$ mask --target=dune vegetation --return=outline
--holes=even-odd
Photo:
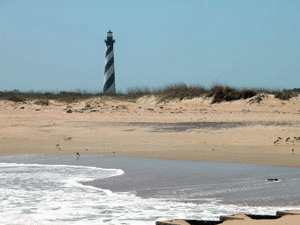
[[[189,86],[183,83],[168,85],[161,88],[151,89],[146,87],[142,88],[138,87],[130,88],[124,93],[109,94],[88,92],[84,91],[77,91],[45,92],[38,92],[32,91],[22,92],[17,90],[9,91],[0,91],[0,100],[7,100],[15,102],[35,101],[35,104],[42,105],[48,105],[50,100],[55,100],[61,102],[79,102],[90,98],[99,97],[108,97],[120,100],[135,100],[141,97],[153,95],[157,98],[159,102],[169,101],[175,99],[183,100],[184,99],[191,99],[197,97],[212,97],[212,104],[220,102],[237,100],[250,98],[257,95],[272,94],[277,98],[281,100],[288,100],[293,97],[297,97],[300,89],[284,90],[276,90],[248,88],[235,88],[223,85],[215,85],[210,88],[206,88],[200,85],[196,86]]]

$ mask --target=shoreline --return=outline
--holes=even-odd
[[[97,180],[88,182],[85,184],[89,185],[110,190],[112,189],[109,187],[115,187],[115,190],[113,192],[123,191],[116,189],[118,184],[120,185],[121,189],[127,188],[129,190],[122,190],[126,192],[130,192],[131,189],[125,186],[121,183],[125,181],[124,185],[125,184],[129,184],[139,188],[136,189],[140,189],[146,197],[144,188],[144,182],[138,181],[141,179],[136,179],[138,173],[139,175],[141,170],[148,176],[143,176],[148,183],[154,178],[152,177],[160,174],[160,173],[155,172],[151,174],[147,169],[153,164],[142,162],[136,162],[139,160],[135,160],[136,164],[134,163],[129,163],[125,161],[128,159],[121,159],[118,157],[112,158],[114,162],[112,167],[112,160],[107,160],[103,158],[99,162],[94,156],[89,158],[95,161],[90,161],[86,165],[88,157],[84,157],[78,161],[76,160],[74,155],[74,158],[68,157],[67,163],[64,165],[74,165],[73,163],[77,164],[81,164],[85,166],[92,166],[98,167],[95,165],[101,165],[101,168],[110,168],[106,166],[109,165],[113,168],[120,168],[115,166],[117,163],[122,169],[125,164],[128,168],[124,170],[128,172],[126,177],[121,176],[116,179],[108,179],[108,184],[100,180],[99,181],[100,186],[97,185]],[[256,203],[255,205],[247,204],[248,210],[242,209],[242,214],[230,214],[235,212],[230,212],[227,214],[225,213],[219,215],[223,218],[229,218],[224,222],[220,224],[228,224],[232,225],[235,224],[239,225],[246,224],[268,224],[272,225],[279,224],[296,224],[299,219],[299,211],[293,211],[296,215],[286,215],[282,217],[275,218],[274,213],[279,210],[298,210],[297,205],[293,206],[274,206],[270,205],[269,207],[273,208],[275,210],[271,212],[268,208],[267,211],[261,209],[268,206],[268,204],[264,205],[260,205]],[[186,216],[186,219],[182,220],[177,220],[183,217],[180,217],[175,216],[172,218],[177,219],[172,223],[167,222],[169,221],[163,222],[159,220],[157,220],[156,224],[163,224],[161,225],[174,224],[178,224],[176,225],[182,224],[186,225],[191,224],[199,224],[194,220],[187,220],[195,218],[194,216]],[[191,177],[194,177],[192,173],[196,171],[200,171],[210,177],[209,173],[208,173],[200,169],[191,169],[193,166],[190,165],[193,163],[185,162],[182,164],[181,162],[180,164],[185,171],[190,174]],[[37,157],[40,158],[36,161],[44,162],[40,164],[50,165],[54,165],[52,163],[59,165],[61,162],[65,162],[65,158],[54,157],[50,160],[50,164],[46,162],[49,161],[48,157],[45,162],[44,157]],[[166,168],[170,167],[173,169],[168,172],[173,173],[176,169],[180,171],[180,166],[175,166],[176,162],[172,162],[170,163],[174,165],[166,165],[170,162],[165,163],[166,162],[160,162],[154,166],[150,167],[155,170],[161,170],[162,167],[156,165],[163,164]],[[163,181],[164,185],[166,185],[166,181],[165,176],[161,174],[161,178],[157,179],[158,183],[156,181],[150,189],[148,185],[147,186],[150,192],[154,189],[160,190],[160,186],[156,185]],[[186,178],[190,176],[187,176],[179,172],[179,176],[182,176],[178,180],[177,185],[182,185],[185,187],[186,182],[183,182],[182,178]],[[31,159],[30,160],[31,156],[25,158],[27,163],[30,162],[35,163],[35,161]],[[259,221],[248,216],[251,215],[255,215],[260,217]],[[143,198],[140,192],[136,190],[137,196]],[[133,184],[127,181],[134,181],[140,185]],[[244,193],[242,198],[247,198],[247,193]],[[287,202],[289,202],[287,196],[283,199]],[[237,172],[240,173],[240,166],[235,167],[238,168]],[[273,218],[267,220],[266,215]],[[224,167],[220,166],[219,168],[224,171]],[[245,188],[249,188],[248,184],[245,184]],[[228,179],[224,178],[226,184],[228,181]],[[293,201],[299,202],[293,197]],[[212,186],[208,187],[211,192]],[[173,191],[179,190],[175,189],[169,193],[173,193]],[[229,205],[236,205],[233,203],[229,203]],[[193,193],[192,198],[195,198],[195,195]],[[207,180],[206,179],[201,176],[201,179]],[[255,209],[253,213],[253,208],[258,208],[257,210]],[[193,221],[195,223],[189,223],[189,221]],[[200,193],[198,190],[194,193]],[[223,205],[226,205],[225,200],[224,201]],[[22,160],[21,156],[18,161]],[[136,174],[131,174],[128,176],[129,173],[134,173]],[[263,176],[268,177],[265,173]],[[220,185],[216,184],[215,183],[215,187]],[[166,217],[170,218],[167,213]],[[283,176],[285,176],[285,172],[283,172]],[[252,188],[257,184],[253,184]],[[134,161],[134,158],[129,160]],[[276,172],[277,177],[279,172]],[[193,164],[198,166],[200,164]],[[242,180],[241,184],[245,182]],[[269,186],[268,191],[271,190]],[[199,211],[200,214],[204,212]],[[238,220],[231,220],[236,218]],[[150,161],[148,160],[141,160],[144,161]],[[249,168],[248,166],[243,169]],[[214,165],[212,168],[216,168]],[[292,179],[295,179],[294,175]],[[200,222],[204,220],[198,220]],[[261,174],[257,176],[262,176]],[[170,179],[172,180],[174,178],[174,177]],[[219,174],[218,172],[215,174]],[[176,179],[178,178],[176,175]],[[297,187],[295,190],[297,191]],[[153,225],[155,224],[153,221]],[[137,167],[135,166],[140,165]],[[192,183],[187,182],[190,184]],[[236,187],[237,186],[231,186]],[[249,201],[249,195],[248,198]],[[160,223],[158,221],[162,222]],[[12,160],[14,159],[9,159]],[[232,171],[234,170],[229,170]],[[221,176],[223,175],[218,175]],[[119,179],[124,179],[122,180]]]

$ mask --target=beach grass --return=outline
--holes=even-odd
[[[151,89],[147,87],[133,87],[128,89],[125,93],[105,94],[100,92],[94,93],[80,90],[74,91],[48,92],[38,92],[32,91],[22,92],[17,90],[9,91],[0,91],[0,99],[15,102],[35,101],[35,104],[42,105],[48,105],[50,100],[56,100],[56,101],[69,103],[74,102],[78,102],[92,98],[99,97],[107,97],[120,100],[135,100],[141,97],[153,95],[157,98],[159,102],[163,102],[177,99],[181,100],[186,99],[191,99],[197,97],[212,97],[212,104],[220,102],[237,100],[242,99],[247,99],[257,95],[272,94],[277,98],[281,100],[288,100],[293,97],[297,97],[300,89],[284,90],[274,89],[274,90],[263,88],[236,88],[218,84],[214,85],[210,88],[205,88],[204,86],[200,85],[189,86],[184,83],[178,83],[176,84],[167,85],[161,88],[157,88]]]

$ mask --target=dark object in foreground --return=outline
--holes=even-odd
[[[204,221],[196,220],[183,220],[187,223],[191,225],[215,225],[223,223],[223,221],[206,221],[202,220]],[[156,222],[156,225],[176,225],[181,223],[177,222],[179,223],[176,223],[176,220],[172,221],[158,222]]]
[[[238,215],[220,216],[220,221],[215,221],[197,220],[180,220],[162,221],[158,221],[157,220],[156,225],[176,225],[182,224],[182,221],[186,224],[195,225],[210,225],[221,224],[225,221],[234,220],[245,220],[249,219],[256,220],[275,220],[281,218],[282,216],[289,215],[300,215],[300,211],[298,210],[288,210],[286,211],[278,211],[277,210],[276,215],[253,215],[249,214],[243,215]]]
[[[232,220],[243,220],[245,219],[241,217],[229,216],[221,216],[219,221],[198,220],[184,220],[185,223],[183,224],[196,225],[214,225],[221,224],[225,221]],[[251,215],[247,214],[248,217],[254,220],[268,220],[277,219],[281,217],[283,216],[277,215],[274,216],[270,215]],[[180,225],[182,221],[178,220],[170,220],[172,221],[168,221],[156,222],[156,225]]]

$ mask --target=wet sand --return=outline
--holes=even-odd
[[[224,205],[233,205],[257,207],[284,207],[280,209],[287,209],[299,206],[300,198],[300,169],[293,167],[286,167],[255,165],[251,164],[203,162],[197,161],[141,158],[115,157],[87,156],[82,156],[78,158],[75,156],[48,156],[28,155],[26,156],[5,156],[0,158],[0,162],[55,165],[57,164],[99,167],[107,169],[120,169],[124,171],[124,175],[104,179],[94,180],[90,182],[84,182],[84,184],[94,186],[103,189],[108,189],[114,192],[128,192],[133,193],[142,198],[153,198],[190,203],[204,204],[208,203]],[[277,179],[271,181],[267,179]]]
[[[64,165],[72,165],[118,169],[123,169],[124,175],[103,179],[95,180],[88,182],[81,182],[85,185],[97,187],[101,189],[109,190],[115,193],[126,193],[130,195],[134,194],[145,199],[158,199],[165,202],[167,211],[169,202],[173,204],[177,202],[182,202],[192,204],[196,203],[199,207],[197,213],[192,214],[198,218],[208,218],[211,220],[218,221],[220,216],[232,213],[240,214],[245,213],[248,215],[268,215],[274,219],[276,211],[298,209],[300,197],[299,193],[300,181],[300,168],[256,165],[251,164],[206,162],[174,160],[118,157],[84,156],[78,158],[75,156],[52,156],[25,155],[21,156],[4,156],[0,157],[0,162],[29,164]],[[239,221],[239,224],[247,224],[252,221],[249,217],[238,215],[246,221]],[[190,213],[186,213],[184,219],[195,219]],[[221,224],[235,224],[235,221],[228,221]],[[265,220],[266,224],[272,224],[269,220]],[[187,224],[183,222],[173,224]],[[277,179],[269,181],[270,178]],[[281,220],[276,218],[276,222]],[[300,216],[291,216],[297,218]]]

